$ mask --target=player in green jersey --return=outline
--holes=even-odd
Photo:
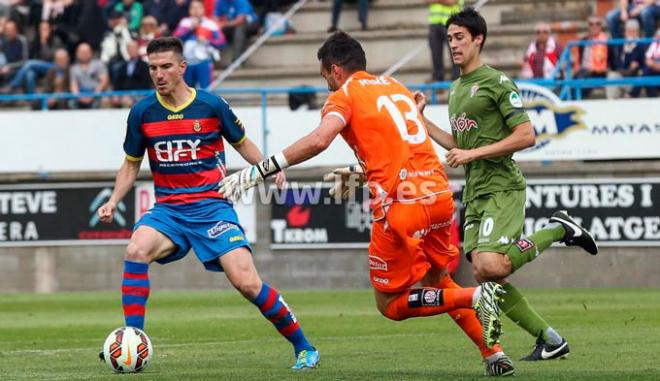
[[[534,259],[554,242],[562,242],[570,246],[580,246],[593,255],[597,254],[598,248],[591,235],[564,211],[554,212],[547,227],[521,240],[524,218],[526,181],[512,158],[513,153],[535,145],[535,133],[525,110],[516,85],[505,74],[480,63],[480,53],[487,36],[486,21],[473,8],[466,8],[460,12],[451,16],[447,22],[449,46],[453,61],[461,70],[461,77],[452,83],[449,94],[449,114],[452,134],[442,131],[425,117],[425,123],[433,140],[448,150],[446,160],[451,167],[463,166],[467,178],[462,200],[466,206],[464,230],[464,248],[472,263],[476,281],[497,281],[504,285],[506,292],[501,310],[518,325],[537,338],[535,350],[521,360],[537,361],[565,357],[569,352],[568,344],[529,304],[519,290],[506,281],[506,277]],[[419,106],[422,110],[425,100],[420,95]]]

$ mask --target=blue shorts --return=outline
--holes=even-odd
[[[223,200],[217,199],[210,199],[194,203],[171,205],[158,203],[141,218],[134,226],[134,231],[141,226],[148,226],[155,229],[165,235],[177,246],[176,250],[169,255],[156,261],[162,264],[178,260],[186,256],[192,247],[198,258],[208,271],[223,271],[218,259],[224,254],[237,248],[244,247],[251,251],[251,248],[231,204]]]

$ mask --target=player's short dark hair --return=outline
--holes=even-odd
[[[464,27],[469,31],[473,39],[481,34],[483,37],[480,47],[480,52],[487,38],[487,25],[485,19],[472,7],[466,7],[461,11],[450,16],[446,24],[447,29],[452,24]]]
[[[333,64],[341,67],[351,72],[366,70],[366,55],[360,43],[345,32],[339,31],[328,37],[324,43],[319,49],[317,53],[317,57],[325,69],[328,71]]]
[[[150,41],[147,46],[147,55],[154,53],[166,52],[171,51],[183,58],[183,45],[180,39],[173,37],[159,37],[161,38],[156,38]]]

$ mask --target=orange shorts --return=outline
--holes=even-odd
[[[432,204],[425,203],[421,200],[415,203],[406,203],[396,202],[391,205],[384,219],[373,223],[369,254],[370,279],[375,289],[388,293],[395,293],[400,292],[411,287],[423,278],[431,267],[440,269],[445,268],[450,261],[459,255],[459,251],[451,242],[451,226],[454,210],[454,201],[451,191],[436,196],[436,201]]]

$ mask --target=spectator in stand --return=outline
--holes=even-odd
[[[429,7],[429,44],[432,58],[433,70],[431,78],[429,82],[440,82],[444,80],[445,65],[444,58],[444,50],[447,46],[447,30],[445,25],[451,14],[459,12],[462,8],[464,4],[464,0],[425,0]],[[458,78],[459,74],[459,68],[452,63],[452,79]]]
[[[69,0],[44,0],[41,20],[49,22],[53,29],[54,34],[56,35],[65,43],[70,54],[74,52],[77,45],[80,39],[79,32],[77,26],[80,16],[81,9],[80,5]]]
[[[640,37],[640,26],[638,20],[634,19],[628,19],[625,25],[625,38],[627,41],[613,58],[614,67],[608,72],[607,79],[619,79],[623,77],[638,77],[644,68],[645,52],[645,46],[636,42]],[[607,99],[615,99],[623,97],[627,98],[632,97],[639,97],[641,87],[623,86],[607,86],[606,91]]]
[[[596,42],[593,44],[579,47],[578,52],[578,61],[574,62],[575,70],[575,78],[605,78],[607,74],[608,51],[607,44],[607,36],[603,30],[602,20],[595,16],[588,18],[588,29],[587,34],[580,40]],[[582,90],[583,97],[589,97],[592,89],[586,88]]]
[[[531,42],[526,51],[524,57],[521,78],[525,79],[538,78],[551,79],[563,50],[560,44],[554,38],[551,34],[551,29],[549,24],[545,23],[538,23],[535,29],[536,36],[535,40]]]
[[[645,56],[646,60],[646,66],[643,72],[645,76],[660,76],[660,41],[654,41],[649,47],[647,51]],[[656,86],[650,87],[646,87],[647,97],[657,97],[660,86]],[[660,29],[657,29],[654,36],[656,39],[660,39]]]
[[[253,7],[257,13],[257,18],[259,21],[261,28],[265,27],[266,18],[269,13],[278,13],[285,7],[294,4],[297,0],[252,0],[251,3]]]
[[[2,46],[0,54],[0,79],[3,83],[13,76],[18,70],[28,59],[28,45],[27,40],[23,35],[19,34],[17,23],[11,20],[10,20],[5,23],[3,35],[1,42]]]
[[[35,93],[36,81],[40,78],[45,76],[49,69],[55,66],[53,62],[56,50],[65,46],[57,35],[56,37],[52,32],[52,28],[48,22],[42,21],[39,25],[38,36],[34,40],[30,49],[31,57],[18,71],[12,80],[9,84],[10,91],[23,86],[27,94]]]
[[[255,11],[248,0],[217,0],[215,11],[215,15],[218,25],[231,44],[233,52],[232,61],[236,60],[243,53],[247,39],[258,32],[259,25]]]
[[[333,3],[332,12],[331,25],[328,29],[328,33],[333,33],[338,30],[338,25],[339,19],[343,6],[343,0],[334,0]],[[368,30],[367,24],[368,0],[357,0],[358,4],[358,19],[361,25],[361,30],[364,31]],[[451,0],[446,1],[450,2]]]
[[[129,56],[128,60],[122,64],[117,73],[116,79],[112,82],[114,90],[141,90],[150,89],[152,82],[150,78],[148,64],[141,59],[139,52],[139,45],[135,40],[128,43],[127,49]],[[113,106],[118,107],[131,107],[135,102],[135,98],[128,96],[118,96],[112,98]]]
[[[70,62],[69,55],[66,49],[56,49],[54,56],[54,65],[46,74],[44,90],[47,93],[65,93],[70,91]],[[48,108],[52,110],[55,109],[68,109],[68,100],[64,99],[56,99],[50,98],[48,101]]]
[[[644,37],[652,37],[656,27],[656,23],[660,16],[660,0],[619,0],[619,6],[608,13],[607,16],[608,29],[613,39],[618,39],[622,38],[621,27],[629,18],[639,18],[641,22],[644,33]]]
[[[106,66],[98,59],[94,58],[91,46],[87,43],[81,43],[76,50],[76,63],[71,66],[70,75],[70,85],[71,93],[75,94],[88,93],[100,93],[106,91],[110,82]],[[100,99],[93,97],[80,97],[75,101],[77,108],[96,108],[100,103]]]
[[[190,4],[189,17],[182,19],[173,36],[180,38],[183,42],[183,53],[188,65],[184,74],[184,79],[190,87],[204,88],[208,87],[211,82],[214,60],[219,60],[219,51],[225,44],[225,39],[222,32],[214,21],[204,16],[204,3],[200,0],[193,0]]]
[[[172,3],[165,8],[164,9],[164,18],[157,18],[160,22],[161,35],[172,35],[174,31],[175,31],[181,20],[187,17],[190,4],[190,0],[167,0]]]
[[[138,32],[144,14],[144,10],[142,4],[134,0],[123,0],[117,4],[114,9],[119,12],[123,13],[125,17],[128,22],[128,27],[131,32],[136,33]]]
[[[96,2],[99,0],[76,0],[74,1],[80,5],[80,13],[76,25],[76,30],[80,38],[79,42],[85,42],[89,43],[95,52],[100,50],[100,45],[107,27],[107,23],[103,16],[103,12],[101,6]]]
[[[158,21],[154,16],[148,15],[143,18],[137,40],[139,48],[139,53],[142,59],[146,61],[147,54],[146,51],[147,46],[150,41],[161,36],[161,32]]]
[[[123,13],[114,10],[110,12],[108,24],[109,28],[101,44],[101,52],[100,56],[101,60],[109,70],[110,80],[113,82],[121,65],[130,58],[127,47],[129,43],[133,41],[129,30],[127,21]]]

